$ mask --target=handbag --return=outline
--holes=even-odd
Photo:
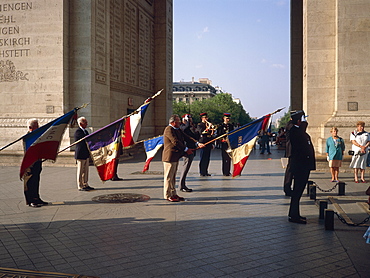
[[[365,194],[370,196],[370,186],[369,186],[365,193]]]

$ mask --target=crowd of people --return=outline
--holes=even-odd
[[[186,200],[177,194],[175,183],[177,170],[180,165],[180,171],[179,190],[183,192],[191,192],[194,191],[186,186],[186,178],[197,151],[199,149],[199,176],[204,177],[212,176],[208,171],[211,152],[216,145],[221,149],[222,157],[222,176],[231,176],[231,159],[229,145],[225,135],[234,130],[234,126],[230,123],[231,113],[223,113],[223,123],[217,127],[209,122],[207,113],[200,113],[200,123],[194,124],[192,116],[188,113],[182,116],[174,115],[170,117],[168,126],[164,129],[163,136],[164,146],[162,154],[162,159],[164,170],[164,199],[171,202],[178,202]],[[300,110],[291,112],[291,118],[286,127],[279,130],[276,140],[276,145],[285,145],[285,155],[288,159],[283,185],[284,194],[291,198],[288,219],[292,223],[306,224],[306,218],[300,215],[299,202],[310,175],[310,171],[316,169],[315,152],[309,135],[306,131],[308,124],[304,111]],[[370,135],[364,130],[366,124],[362,121],[358,121],[356,129],[350,135],[352,147],[349,152],[352,156],[350,167],[354,169],[354,183],[368,183],[365,179],[365,168],[370,166],[368,151],[370,143]],[[82,139],[89,134],[86,128],[88,124],[86,118],[80,117],[77,121],[78,125],[74,137],[76,142],[75,155],[77,167],[77,187],[79,191],[88,191],[95,189],[88,184],[90,153],[86,144]],[[329,164],[332,182],[339,182],[339,170],[341,166],[345,149],[344,139],[338,136],[338,127],[333,127],[330,131],[331,135],[326,141],[326,147],[327,159]],[[24,180],[24,192],[27,205],[35,208],[49,204],[41,199],[39,193],[40,174],[42,169],[42,161],[36,161],[26,172]],[[261,132],[260,137],[261,155],[266,151],[270,155],[270,134],[266,132]],[[29,133],[38,128],[38,122],[35,118],[28,121]],[[370,195],[368,202],[370,207]]]

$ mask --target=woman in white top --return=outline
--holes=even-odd
[[[354,153],[349,167],[354,168],[354,180],[357,184],[359,182],[358,175],[359,169],[361,174],[361,182],[366,184],[365,177],[366,162],[368,153],[368,147],[370,144],[370,138],[368,133],[364,130],[365,124],[362,120],[357,123],[357,129],[352,132],[350,136],[350,139],[352,143],[352,150]]]

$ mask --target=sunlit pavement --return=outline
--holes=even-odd
[[[76,169],[72,167],[44,167],[41,177],[40,195],[44,201],[53,202],[49,206],[34,208],[26,206],[23,194],[23,185],[18,176],[19,167],[1,167],[0,202],[0,267],[66,273],[72,273],[103,277],[369,277],[370,270],[369,259],[370,247],[362,237],[368,227],[352,227],[342,223],[335,216],[334,231],[325,231],[323,220],[319,220],[319,210],[315,202],[304,194],[301,203],[301,214],[308,218],[307,226],[288,222],[287,213],[290,199],[283,195],[282,184],[284,173],[280,159],[284,153],[272,147],[272,155],[261,155],[258,150],[253,152],[241,176],[237,178],[225,177],[221,174],[220,150],[214,150],[211,155],[210,172],[212,177],[200,177],[198,173],[198,160],[194,161],[187,180],[187,186],[195,191],[189,193],[177,192],[187,200],[179,203],[171,203],[163,199],[163,167],[159,157],[150,164],[149,174],[141,174],[145,158],[141,156],[119,164],[118,172],[123,181],[100,182],[94,167],[90,166],[90,185],[97,190],[86,192],[78,192],[76,182]],[[340,179],[346,183],[346,196],[350,199],[342,206],[351,205],[348,209],[358,217],[358,221],[367,216],[358,204],[367,201],[364,192],[369,184],[354,184],[351,173],[343,173]],[[93,197],[117,193],[147,194],[151,199],[145,202],[123,203],[100,203],[92,201]],[[328,172],[319,171],[311,174],[310,178],[322,188],[329,189],[333,187]],[[329,193],[317,192],[317,199],[339,195],[337,189]]]

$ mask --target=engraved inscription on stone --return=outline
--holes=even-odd
[[[107,22],[106,9],[106,0],[97,0],[96,5],[96,21],[95,25],[96,31],[95,36],[96,44],[95,42],[96,48],[96,52],[95,56],[96,60],[96,70],[106,73],[107,71],[107,54],[106,33],[107,27],[106,20]]]
[[[123,4],[121,0],[110,1],[110,77],[113,79],[118,81],[122,79],[121,69],[122,53],[121,47],[122,43],[122,31],[121,18],[123,11]]]
[[[130,2],[125,0],[124,5],[124,13],[123,20],[124,24],[123,29],[123,52],[124,74],[124,79],[123,81],[131,85],[135,85],[137,80],[137,52],[136,52],[138,44],[137,41],[137,24],[138,24],[136,19],[137,15],[137,7]]]
[[[150,90],[151,63],[152,58],[151,56],[153,43],[152,42],[153,22],[143,12],[139,12],[139,53],[138,57],[139,73],[139,86]]]
[[[11,82],[21,80],[27,80],[28,82],[27,74],[28,76],[28,73],[24,73],[21,71],[17,71],[15,67],[13,62],[9,60],[3,61],[4,60],[0,60],[0,82]]]
[[[21,26],[24,20],[24,13],[33,9],[33,2],[16,2],[14,3],[8,3],[0,4],[0,82],[12,82],[22,80],[28,80],[27,73],[23,73],[22,71],[16,70],[15,63],[16,63],[15,58],[22,58],[30,56],[31,52],[28,46],[31,45],[31,38],[26,36],[25,35]]]

